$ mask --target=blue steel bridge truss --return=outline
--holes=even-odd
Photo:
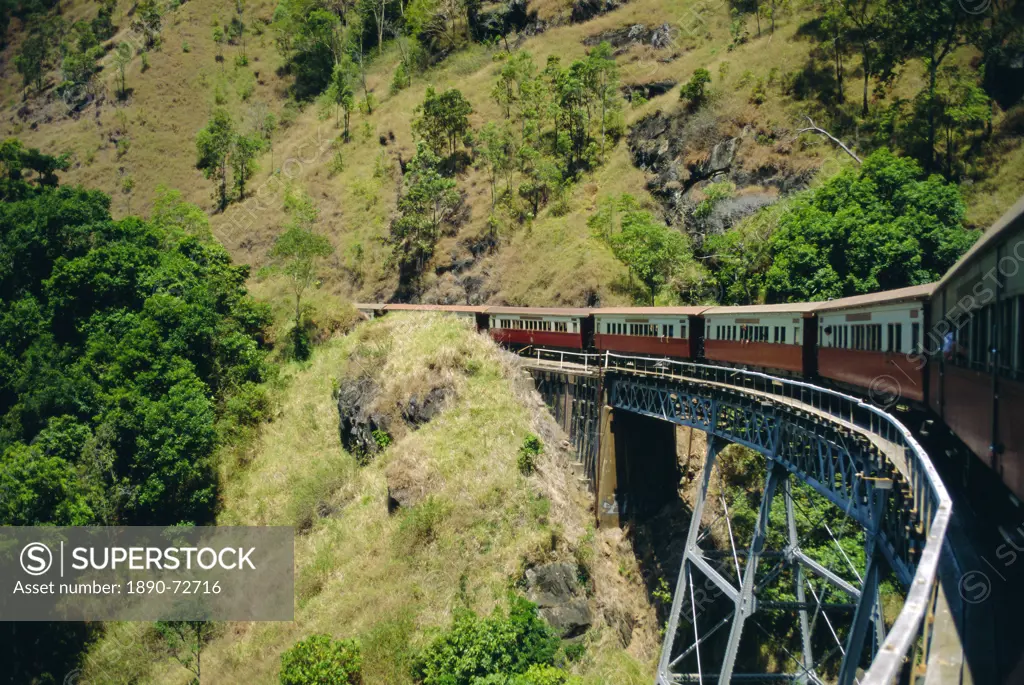
[[[906,460],[904,447],[875,436],[869,437],[855,425],[779,397],[766,396],[750,390],[693,379],[637,374],[635,369],[605,370],[609,406],[707,432],[708,447],[658,668],[657,683],[799,682],[822,683],[817,667],[838,650],[843,656],[837,680],[842,685],[852,684],[870,635],[872,655],[880,652],[886,635],[878,591],[884,562],[904,587],[910,586],[926,540],[921,508],[914,508],[914,491],[896,465]],[[710,555],[698,546],[703,511],[715,458],[726,442],[743,445],[762,454],[767,460],[764,492],[749,549],[739,553],[748,560],[742,574],[736,561],[737,582],[730,581],[711,562]],[[757,577],[759,560],[769,552],[764,549],[771,503],[780,490],[786,500],[788,543],[781,554],[795,581],[796,602],[784,603],[797,613],[802,648],[799,656],[789,655],[798,668],[792,673],[734,673],[741,637],[752,630],[747,620],[760,609],[769,609],[756,596],[766,581]],[[867,565],[856,586],[799,550],[790,479],[797,478],[856,521],[864,529]],[[854,613],[845,640],[816,661],[811,649],[810,613],[822,611],[822,602],[807,600],[805,580],[810,573],[848,597]],[[694,611],[694,574],[700,574],[733,604],[732,613],[702,635],[697,630],[697,615],[693,612],[692,631],[681,627],[692,618],[683,612]],[[701,660],[701,644],[728,625],[729,630],[723,653],[714,667]],[[696,661],[697,672],[679,672],[680,666]]]

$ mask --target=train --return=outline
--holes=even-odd
[[[363,316],[374,317],[397,311],[444,311],[470,320],[477,330],[512,350],[538,349],[648,356],[748,368],[842,389],[879,405],[938,417],[964,445],[992,470],[1018,500],[1024,500],[1024,336],[1024,201],[1023,197],[937,282],[820,302],[735,306],[603,307],[591,308],[392,304],[356,304]]]

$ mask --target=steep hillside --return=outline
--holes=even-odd
[[[583,657],[570,667],[594,683],[648,683],[659,639],[633,554],[619,530],[595,532],[584,492],[569,467],[572,456],[559,449],[560,433],[512,357],[452,317],[392,316],[366,324],[321,348],[310,365],[285,368],[277,414],[254,446],[224,465],[225,494],[219,525],[296,525],[296,622],[222,625],[203,654],[203,683],[275,683],[282,651],[312,632],[362,639],[365,683],[409,683],[410,658],[463,606],[485,613],[504,602],[510,589],[527,587],[525,570],[556,561],[566,561],[587,580],[585,595],[593,621]],[[186,683],[188,672],[165,656],[149,625],[120,623],[89,655],[82,682],[117,672],[119,681]],[[337,394],[345,403],[354,393],[378,426],[387,426],[386,448],[373,455],[341,448]],[[545,446],[534,475],[524,477],[517,468],[517,451],[528,434],[542,435]]]
[[[792,5],[772,19],[730,14],[730,4],[690,0],[636,0],[623,4],[535,2],[526,8],[538,15],[506,44],[531,54],[539,70],[552,55],[567,63],[585,56],[601,39],[611,43],[626,97],[623,113],[626,137],[611,145],[598,164],[566,186],[531,220],[493,211],[488,174],[476,163],[455,176],[464,203],[441,236],[415,296],[425,301],[550,304],[623,303],[632,298],[625,268],[586,225],[603,198],[627,192],[699,241],[704,226],[694,224],[692,212],[710,183],[731,182],[733,196],[719,208],[713,225],[720,231],[781,196],[807,187],[819,172],[830,177],[850,160],[820,135],[798,133],[808,115],[861,151],[879,144],[881,117],[857,124],[829,85],[827,56],[811,36],[818,22],[815,8]],[[180,189],[186,199],[211,212],[214,232],[236,259],[260,267],[286,220],[282,201],[287,192],[307,192],[319,210],[318,229],[336,248],[320,283],[324,292],[356,299],[390,299],[399,285],[391,247],[383,243],[396,216],[404,166],[416,152],[411,124],[428,88],[459,88],[471,104],[470,127],[477,132],[503,115],[491,92],[505,61],[505,42],[471,43],[412,79],[409,87],[394,92],[390,85],[409,45],[392,40],[367,52],[366,86],[376,100],[372,113],[353,111],[350,142],[343,142],[335,114],[287,99],[293,79],[275,42],[275,0],[252,0],[239,6],[248,29],[244,45],[216,44],[213,31],[235,15],[236,3],[226,0],[189,1],[164,14],[159,46],[132,60],[126,72],[127,96],[119,97],[113,51],[102,58],[93,100],[71,112],[56,91],[56,72],[41,94],[29,91],[10,67],[23,37],[19,20],[13,18],[0,91],[5,103],[0,130],[51,153],[71,151],[71,165],[63,180],[105,190],[115,197],[115,212],[148,214],[159,185]],[[247,198],[217,213],[216,185],[196,169],[195,136],[215,108],[226,107],[240,128],[249,129],[267,108],[280,119],[271,149],[263,152]],[[993,137],[976,151],[963,180],[970,224],[983,228],[1015,200],[1024,186],[1019,108],[1006,113],[994,106]],[[879,110],[913,98],[927,80],[920,61],[909,60],[871,103]],[[679,85],[702,67],[711,75],[709,104],[695,113],[679,101]],[[675,165],[667,176],[638,142],[655,143],[670,126]],[[713,277],[698,260],[682,279],[690,284],[673,297],[705,292],[699,284]],[[113,23],[123,27],[110,43],[132,38],[130,1],[117,2]],[[93,16],[97,3],[74,0],[62,4],[68,21]],[[857,57],[851,53],[845,92],[851,104],[859,101]],[[976,70],[977,51],[964,47],[946,62]]]

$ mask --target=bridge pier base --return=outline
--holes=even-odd
[[[624,519],[654,513],[678,496],[677,489],[680,477],[676,453],[676,432],[673,424],[630,412],[616,410],[605,404],[600,411],[600,418],[596,497],[598,527],[620,526]]]

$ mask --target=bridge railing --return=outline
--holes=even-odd
[[[861,685],[887,685],[897,680],[906,660],[916,658],[911,652],[922,639],[923,658],[927,658],[930,636],[926,616],[933,610],[937,591],[939,558],[952,510],[951,500],[933,464],[907,428],[890,413],[859,398],[798,380],[778,377],[755,371],[671,359],[623,355],[605,352],[598,361],[590,354],[537,349],[538,360],[556,355],[562,368],[574,364],[591,370],[597,362],[602,371],[676,378],[735,387],[761,394],[797,402],[875,435],[902,449],[904,456],[902,463],[892,463],[909,484],[925,540],[903,607],[865,677],[860,680]]]

